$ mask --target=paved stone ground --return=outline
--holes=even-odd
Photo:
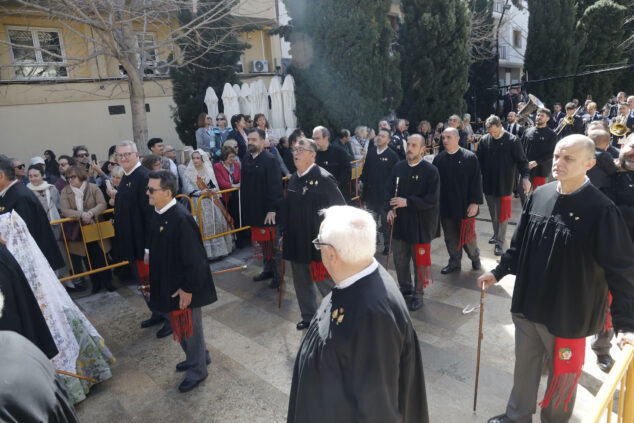
[[[181,349],[171,338],[155,339],[156,328],[141,329],[139,323],[149,315],[144,301],[134,287],[122,286],[114,292],[76,298],[77,302],[100,332],[118,361],[112,367],[113,378],[94,387],[86,400],[76,406],[78,415],[83,422],[285,422],[294,359],[303,334],[294,329],[300,315],[288,271],[281,309],[277,309],[277,293],[266,287],[266,282],[254,283],[250,278],[261,271],[258,263],[250,263],[247,269],[215,276],[219,301],[203,309],[203,323],[206,342],[212,358],[208,379],[190,393],[180,394],[176,389],[184,375],[175,372],[174,365],[185,357]],[[504,411],[511,387],[514,362],[514,331],[509,310],[514,278],[508,277],[488,291],[485,300],[484,332],[477,414],[472,413],[478,326],[478,312],[462,314],[463,307],[479,303],[479,293],[475,281],[480,272],[472,271],[468,257],[463,257],[463,270],[446,276],[440,275],[440,269],[446,264],[447,255],[442,237],[432,243],[432,266],[435,283],[426,289],[423,308],[411,314],[422,348],[430,417],[432,422],[481,422]],[[597,392],[605,376],[596,366],[594,354],[588,347],[586,363],[578,391],[573,421],[580,421],[592,396]],[[477,226],[484,270],[492,268],[496,262],[492,247],[486,243],[492,233],[487,210],[483,206]],[[211,265],[216,270],[243,264],[251,251],[245,249]],[[517,220],[520,210],[518,201],[514,200],[513,222]],[[543,376],[540,399],[547,383]],[[384,265],[385,257],[377,253],[377,259]],[[515,226],[509,226],[508,237],[509,241]],[[619,350],[613,347],[613,356],[617,356]]]

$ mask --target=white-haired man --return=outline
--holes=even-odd
[[[124,170],[124,174],[118,187],[114,211],[114,225],[119,257],[130,262],[130,267],[135,283],[141,283],[139,274],[149,273],[149,226],[155,209],[149,204],[149,198],[146,191],[148,180],[149,170],[141,165],[136,144],[131,141],[121,141],[116,147],[116,156],[118,163]],[[161,338],[172,334],[172,330],[169,320],[166,315],[152,310],[152,316],[141,323],[142,329],[164,322],[163,328],[157,332],[157,337]]]
[[[586,173],[594,164],[595,144],[586,136],[575,134],[561,140],[555,147],[552,169],[553,176],[557,181],[545,185],[531,194],[524,208],[510,247],[502,257],[499,266],[478,278],[479,285],[488,288],[508,274],[516,274],[511,309],[515,330],[515,358],[514,383],[505,414],[491,418],[488,423],[530,422],[535,409],[541,373],[546,358],[549,363],[548,390],[541,404],[541,421],[556,422],[568,421],[573,411],[577,383],[585,355],[586,337],[596,334],[605,326],[608,306],[608,288],[612,295],[611,316],[614,329],[620,332],[616,343],[622,348],[626,342],[634,345],[634,247],[621,213],[613,203],[588,181]]]
[[[363,421],[416,423],[429,421],[420,346],[405,303],[393,279],[375,260],[376,223],[368,212],[348,206],[335,206],[327,209],[317,237],[313,241],[314,248],[320,251],[323,263],[335,283],[334,289],[324,299],[301,344],[294,367],[287,422],[315,422],[346,423],[356,421]]]

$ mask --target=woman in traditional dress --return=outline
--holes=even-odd
[[[6,246],[20,266],[37,300],[59,352],[51,361],[56,369],[92,378],[99,382],[111,378],[110,364],[114,363],[114,358],[104,343],[103,339],[71,299],[57,277],[39,248],[19,214],[14,211],[0,215],[0,235],[6,242]],[[67,376],[59,376],[74,404],[82,401],[93,384],[85,380]]]
[[[199,197],[203,195],[218,191],[219,186],[212,166],[207,153],[200,149],[198,149],[191,153],[191,160],[185,170],[183,180],[183,193],[192,198],[197,207],[198,199],[193,197]],[[229,225],[224,213],[227,213],[221,203],[221,196],[217,195],[215,201],[210,197],[205,197],[201,202],[201,206],[200,215],[202,220],[204,237],[206,238],[215,234],[225,232],[229,230]],[[212,259],[228,255],[232,250],[232,235],[215,238],[205,241],[204,244],[208,258]]]

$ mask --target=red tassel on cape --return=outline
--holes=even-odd
[[[252,257],[258,259],[264,259],[269,260],[274,257],[275,239],[275,227],[251,227],[252,251]]]
[[[425,288],[431,283],[433,283],[433,280],[431,272],[431,265],[430,244],[414,244],[415,252],[415,262],[419,283],[417,288],[419,292]]]
[[[143,260],[136,260],[137,271],[139,276],[140,284],[139,289],[143,296],[149,299],[150,293],[149,265],[145,264]]]
[[[506,196],[501,198],[501,204],[500,209],[499,222],[504,222],[508,221],[511,217],[512,209],[511,196]]]
[[[556,338],[555,343],[554,371],[552,380],[543,399],[539,404],[541,408],[545,408],[549,406],[551,402],[556,399],[555,407],[558,407],[563,397],[565,390],[568,389],[568,394],[564,401],[564,410],[566,411],[580,377],[585,357],[586,342],[585,338],[574,339]]]
[[[314,282],[318,282],[322,281],[327,278],[331,278],[322,262],[311,261],[310,266],[311,280]]]
[[[613,328],[613,326],[611,318],[611,314],[610,310],[613,298],[610,292],[609,294],[609,302],[607,310],[606,322],[603,329],[603,332],[607,332],[606,331]]]
[[[475,217],[463,219],[461,221],[460,237],[458,246],[457,250],[460,251],[464,245],[469,243],[476,237],[475,228]]]
[[[191,316],[191,308],[185,308],[187,309],[173,311],[169,313],[170,321],[173,331],[173,338],[179,343],[193,335],[193,328]]]
[[[545,185],[546,181],[546,178],[544,177],[539,177],[535,176],[532,181],[533,189],[534,190],[543,185]]]

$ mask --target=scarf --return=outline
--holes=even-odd
[[[75,199],[76,207],[77,211],[83,212],[84,210],[83,206],[84,200],[84,196],[86,188],[86,181],[84,181],[79,189],[69,184],[74,195]]]
[[[31,183],[27,184],[27,187],[31,190],[35,192],[40,193],[40,195],[44,194],[46,198],[47,210],[47,214],[51,207],[51,199],[50,188],[54,186],[50,185],[47,181],[43,181],[41,185],[35,186]]]

